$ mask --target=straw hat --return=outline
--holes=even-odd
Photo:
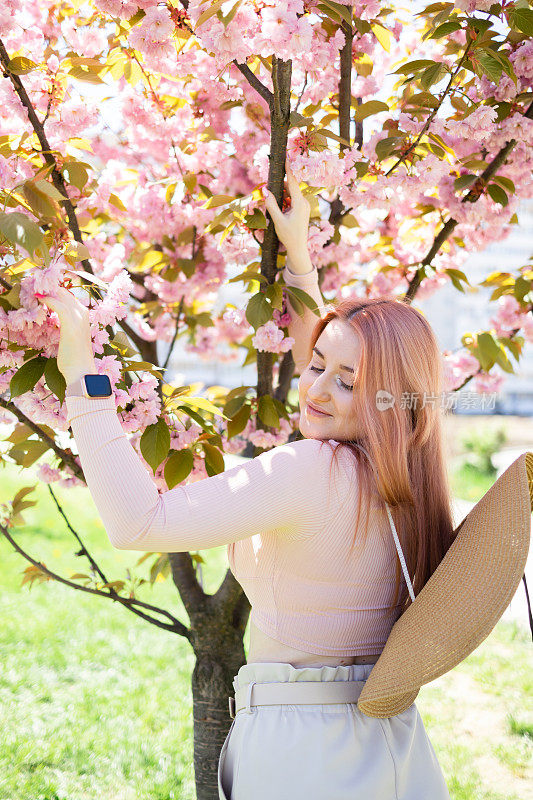
[[[421,687],[451,670],[471,653],[488,637],[508,606],[524,574],[529,548],[533,490],[533,452],[526,452],[516,459],[502,474],[457,527],[457,536],[436,570],[412,603],[395,623],[379,658],[366,681],[357,703],[359,710],[370,717],[384,718],[401,713],[415,701]]]

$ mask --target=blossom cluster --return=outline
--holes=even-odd
[[[441,107],[425,132],[426,116],[382,90],[391,74],[405,60],[424,59],[443,65],[446,81],[466,40],[466,26],[441,39],[422,38],[416,24],[405,24],[396,11],[386,15],[379,0],[342,0],[373,31],[354,34],[352,49],[352,94],[362,105],[379,98],[389,107],[363,119],[363,138],[344,146],[319,130],[338,101],[340,55],[345,39],[341,26],[325,19],[324,7],[313,0],[242,0],[206,17],[207,3],[190,0],[186,10],[152,0],[88,0],[77,15],[51,0],[5,0],[0,9],[0,35],[9,53],[22,53],[37,65],[20,76],[37,116],[44,121],[51,152],[86,165],[87,181],[70,181],[68,188],[95,276],[109,285],[100,300],[80,292],[79,297],[88,307],[97,369],[110,375],[123,428],[137,446],[143,430],[157,420],[162,411],[154,376],[143,370],[127,389],[119,356],[109,354],[109,328],[124,323],[141,340],[168,345],[176,334],[176,316],[182,302],[189,318],[210,311],[213,325],[198,323],[183,348],[201,359],[236,363],[248,338],[257,350],[282,355],[295,343],[284,331],[292,322],[286,304],[254,332],[246,317],[245,300],[213,312],[214,303],[235,267],[243,271],[259,262],[265,227],[254,228],[245,215],[265,217],[264,203],[254,191],[268,181],[270,165],[270,108],[237,66],[247,64],[267,91],[273,92],[272,59],[292,60],[291,108],[299,113],[288,132],[287,152],[293,170],[322,214],[312,218],[307,245],[313,262],[324,271],[322,292],[339,300],[360,288],[370,297],[403,292],[440,231],[443,218],[457,221],[453,234],[432,261],[433,270],[417,289],[417,299],[424,299],[450,283],[449,269],[460,270],[469,255],[509,236],[521,200],[533,196],[533,120],[526,118],[519,97],[530,89],[533,78],[533,41],[512,36],[501,47],[516,73],[516,83],[504,70],[499,80],[470,72],[467,87],[458,86],[452,105]],[[60,246],[66,231],[58,229],[51,262],[25,268],[13,307],[0,306],[0,393],[4,393],[30,350],[51,358],[57,356],[60,330],[57,317],[36,300],[35,292],[53,294],[69,265]],[[452,392],[466,381],[481,394],[500,388],[505,376],[496,368],[483,374],[478,360],[467,350],[443,354],[447,389]],[[508,188],[508,204],[497,203],[485,186],[475,203],[463,202],[469,187],[457,190],[456,181],[477,171],[468,164],[480,159],[490,163],[511,138],[517,141],[496,174]],[[41,377],[34,389],[15,398],[15,405],[32,420],[65,431],[66,410]],[[489,321],[495,336],[507,337],[518,330],[529,344],[533,339],[533,322],[527,306],[508,293],[499,298]],[[36,177],[33,144],[17,152],[5,146],[0,159],[0,185],[13,196]],[[33,133],[26,112],[10,80],[0,83],[0,137]],[[241,435],[223,443],[230,452],[249,440],[261,448],[283,443],[298,424],[296,414],[274,434],[264,432],[253,416]],[[207,228],[222,207],[205,203],[210,197],[243,198],[243,208],[212,233]],[[201,432],[168,418],[174,450],[189,446]],[[382,158],[381,149],[391,135],[398,135],[399,149],[420,142],[408,159]],[[457,0],[455,7],[466,15],[490,11],[490,0]],[[328,217],[333,201],[340,201],[347,212],[338,231]],[[377,39],[376,24],[388,30],[388,49]],[[190,480],[206,473],[199,455]],[[42,468],[43,481],[58,477],[51,467]],[[30,215],[26,202],[8,210]],[[156,476],[159,486],[165,485],[161,466]],[[445,83],[429,87],[436,97]],[[502,103],[510,105],[509,115],[501,114]]]

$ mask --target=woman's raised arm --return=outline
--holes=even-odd
[[[310,349],[311,345],[311,333],[318,319],[317,315],[305,305],[302,317],[294,310],[289,297],[287,297],[287,306],[292,318],[288,326],[288,334],[295,339],[292,349],[293,358],[295,363],[295,374],[300,375],[307,365],[311,357]],[[291,262],[288,257],[283,273],[283,277],[287,286],[293,286],[301,289],[311,296],[318,306],[320,313],[324,314],[325,307],[319,287],[317,270],[311,263],[311,268],[308,272],[295,274],[291,270]]]
[[[286,285],[300,288],[313,298],[322,316],[325,306],[319,289],[318,274],[310,259],[307,246],[310,205],[300,190],[298,182],[288,164],[286,164],[287,181],[291,200],[291,208],[284,213],[280,209],[273,195],[267,191],[265,205],[273,221],[279,240],[285,245],[287,252],[286,265],[283,274]],[[292,351],[296,369],[296,374],[300,374],[310,359],[310,341],[311,333],[318,319],[317,315],[306,306],[302,317],[297,313],[287,297],[288,309],[291,315],[291,322],[288,327],[289,335],[295,339]]]
[[[331,455],[328,448],[321,448],[319,440],[307,439],[278,446],[222,473],[185,485],[179,485],[161,494],[126,435],[117,413],[115,397],[84,397],[66,392],[67,419],[76,442],[85,479],[110,540],[115,548],[157,552],[183,552],[220,546],[271,530],[288,532],[321,531],[328,504],[326,499]],[[57,363],[67,382],[67,391],[83,374],[96,373],[96,364],[93,356],[88,311],[72,292],[60,285],[54,295],[41,295],[39,299],[58,314],[61,329]]]

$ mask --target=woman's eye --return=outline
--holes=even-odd
[[[351,391],[353,390],[353,386],[346,385],[339,377],[339,381],[342,386],[347,390]],[[318,372],[323,372],[323,369],[318,368],[314,366],[310,366],[309,368],[313,371]]]

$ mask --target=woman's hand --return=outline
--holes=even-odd
[[[300,190],[298,182],[288,164],[286,162],[286,170],[289,193],[291,200],[291,208],[284,213],[280,209],[274,196],[265,188],[266,199],[265,204],[274,224],[278,238],[285,246],[291,263],[301,258],[302,253],[307,254],[307,243],[309,222],[311,206]]]
[[[97,373],[91,338],[89,315],[88,310],[67,288],[60,286],[57,290],[56,296],[35,294],[36,297],[58,315],[60,323],[60,340],[57,358],[57,364],[65,379],[68,384],[76,380],[86,373]]]

